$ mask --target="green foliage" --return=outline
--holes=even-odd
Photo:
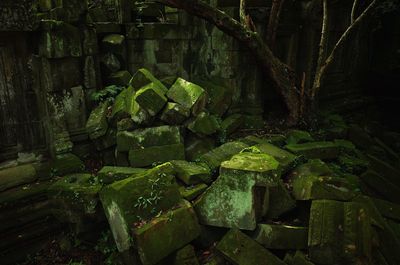
[[[111,100],[113,101],[118,94],[125,88],[123,87],[118,86],[114,85],[110,85],[112,86],[107,86],[107,87],[101,90],[93,92],[91,95],[91,100],[97,102],[102,102],[107,100]]]

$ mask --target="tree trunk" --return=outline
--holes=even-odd
[[[270,15],[267,29],[266,42],[269,46],[271,50],[274,50],[275,48],[276,37],[278,26],[279,24],[281,11],[285,0],[273,0]]]
[[[276,90],[282,98],[288,110],[287,125],[294,125],[299,122],[301,116],[300,109],[300,94],[295,73],[291,68],[279,60],[265,43],[257,32],[251,32],[247,27],[220,10],[211,6],[203,1],[195,0],[156,0],[157,2],[184,10],[188,13],[206,20],[212,23],[222,31],[236,39],[248,47],[248,48],[254,55],[263,71],[272,81]]]

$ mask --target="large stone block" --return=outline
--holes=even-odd
[[[239,153],[242,150],[247,147],[249,146],[244,143],[240,142],[235,141],[237,142],[229,142],[222,145],[210,151],[199,157],[199,161],[204,163],[214,172],[218,169],[222,162],[231,159],[232,156]]]
[[[183,201],[179,207],[173,210],[166,212],[159,217],[157,217],[150,222],[139,227],[133,229],[133,240],[141,261],[143,265],[152,265],[157,263],[170,254],[186,245],[199,236],[200,232],[200,228],[196,216],[190,203]]]
[[[28,165],[24,165],[2,169],[0,171],[0,191],[3,191],[10,188],[17,186],[34,182],[37,178],[36,170],[32,164],[26,164]]]
[[[192,120],[188,125],[188,129],[195,133],[199,135],[210,135],[214,134],[219,130],[220,126],[220,125],[216,117],[205,112],[202,112]]]
[[[164,122],[171,125],[175,125],[182,124],[185,120],[189,118],[190,114],[190,110],[181,105],[177,103],[172,102],[168,102],[163,111],[162,112],[160,119]]]
[[[240,229],[255,230],[257,221],[267,213],[269,196],[267,187],[275,185],[280,176],[278,170],[279,163],[271,156],[264,154],[242,153],[232,157],[232,159],[221,164],[220,175],[216,181],[211,186],[195,203],[195,208],[201,224],[231,228],[236,227]]]
[[[109,103],[108,101],[102,103],[92,111],[90,115],[86,124],[86,130],[89,135],[90,139],[92,139],[93,140],[105,135],[107,131],[108,127],[107,117],[108,113]]]
[[[309,143],[297,144],[290,144],[285,146],[285,148],[292,152],[296,154],[303,155],[308,158],[311,159],[333,159],[337,158],[340,153],[340,147],[336,144],[332,142],[307,142]]]
[[[227,260],[233,264],[238,265],[252,265],[256,264],[261,265],[282,265],[286,264],[269,251],[263,247],[246,235],[241,232],[237,229],[231,229],[222,239],[218,244],[216,248]]]
[[[117,147],[119,151],[125,151],[141,149],[149,147],[158,146],[178,144],[182,144],[183,140],[181,135],[180,128],[176,126],[161,126],[157,127],[154,127],[142,129],[138,129],[130,132],[126,131],[118,132],[117,137]]]
[[[212,180],[210,170],[207,166],[192,162],[188,162],[184,160],[175,160],[170,162],[172,163],[177,174],[176,175],[179,179],[187,185],[192,185],[202,183],[208,183]]]
[[[308,227],[299,227],[284,225],[263,224],[259,224],[256,229],[252,235],[253,239],[265,247],[269,249],[307,249],[308,231]]]
[[[142,149],[133,149],[129,151],[129,162],[132,167],[145,167],[150,166],[154,164],[158,164],[175,160],[185,160],[184,145],[180,143],[174,144],[167,145],[146,147]]]
[[[356,264],[362,260],[370,260],[372,235],[371,226],[371,218],[367,207],[361,203],[353,202],[342,202],[326,200],[316,200],[312,202],[309,225],[308,243],[309,249],[310,259],[317,264]]]
[[[182,105],[187,108],[191,110],[192,114],[197,115],[203,110],[207,102],[207,94],[205,90],[201,87],[197,85],[187,81],[179,77],[172,86],[167,93],[167,97],[173,101]]]
[[[152,73],[148,70],[144,68],[141,68],[134,74],[131,80],[131,84],[134,89],[137,90],[150,83],[153,82],[158,88],[161,91],[165,94],[168,90],[163,83],[156,78],[155,78]]]
[[[173,208],[181,202],[181,197],[175,180],[173,168],[172,164],[166,163],[140,174],[135,177],[131,177],[120,181],[115,182],[103,188],[100,194],[100,198],[118,249],[121,253],[128,250],[132,247],[131,230],[136,223],[148,222],[160,213]]]
[[[142,173],[147,170],[140,168],[124,167],[104,166],[99,172],[98,170],[97,176],[100,182],[106,184],[110,184],[116,181],[122,180],[139,174],[140,173]]]
[[[151,82],[151,83],[141,88],[137,91],[135,96],[136,100],[136,102],[152,116],[154,116],[160,112],[163,108],[167,102],[167,98],[164,95],[163,91],[153,82]]]

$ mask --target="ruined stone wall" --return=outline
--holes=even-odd
[[[1,2],[0,10],[8,10],[16,8],[12,16],[19,16],[21,10],[36,10],[40,24],[35,32],[36,42],[31,44],[35,49],[33,65],[35,89],[42,99],[41,105],[45,106],[49,143],[52,154],[69,152],[73,149],[80,155],[88,154],[90,147],[85,129],[85,122],[93,104],[90,95],[115,81],[111,74],[121,71],[127,71],[132,75],[141,67],[149,69],[158,78],[177,76],[193,81],[201,77],[223,85],[231,89],[233,97],[231,112],[242,112],[246,114],[261,116],[265,110],[269,111],[280,104],[280,100],[258,68],[252,54],[232,38],[223,33],[211,24],[180,11],[152,3],[144,4],[140,1],[115,0],[99,1],[66,0],[60,1],[42,0],[26,6],[9,1]],[[279,28],[276,52],[278,57],[295,69],[299,74],[306,73],[311,76],[315,64],[320,28],[320,11],[311,5],[312,1],[285,1],[285,3]],[[345,63],[354,50],[342,51],[348,55],[331,69],[327,79],[327,85],[321,93],[323,99],[340,101],[357,90],[357,76],[353,72],[361,63],[353,59],[351,64]],[[271,1],[250,1],[248,10],[261,34],[265,32]],[[347,5],[342,6],[338,5],[329,40],[331,46],[344,29],[349,9]],[[234,17],[238,18],[238,0],[209,1]],[[102,41],[111,36],[120,36],[122,50],[112,50]],[[24,23],[30,15],[20,15],[24,18],[14,20]],[[24,26],[14,26],[14,30],[24,30]],[[12,27],[3,25],[2,30]],[[306,84],[310,84],[311,80],[306,80]],[[8,21],[13,21],[8,15]],[[363,58],[360,51],[359,58]]]

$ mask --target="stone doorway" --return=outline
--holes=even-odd
[[[46,139],[42,120],[40,118],[37,96],[32,87],[32,77],[29,65],[30,50],[26,33],[10,33],[0,32],[0,162],[9,159],[17,157],[18,152],[27,152],[46,149]]]

